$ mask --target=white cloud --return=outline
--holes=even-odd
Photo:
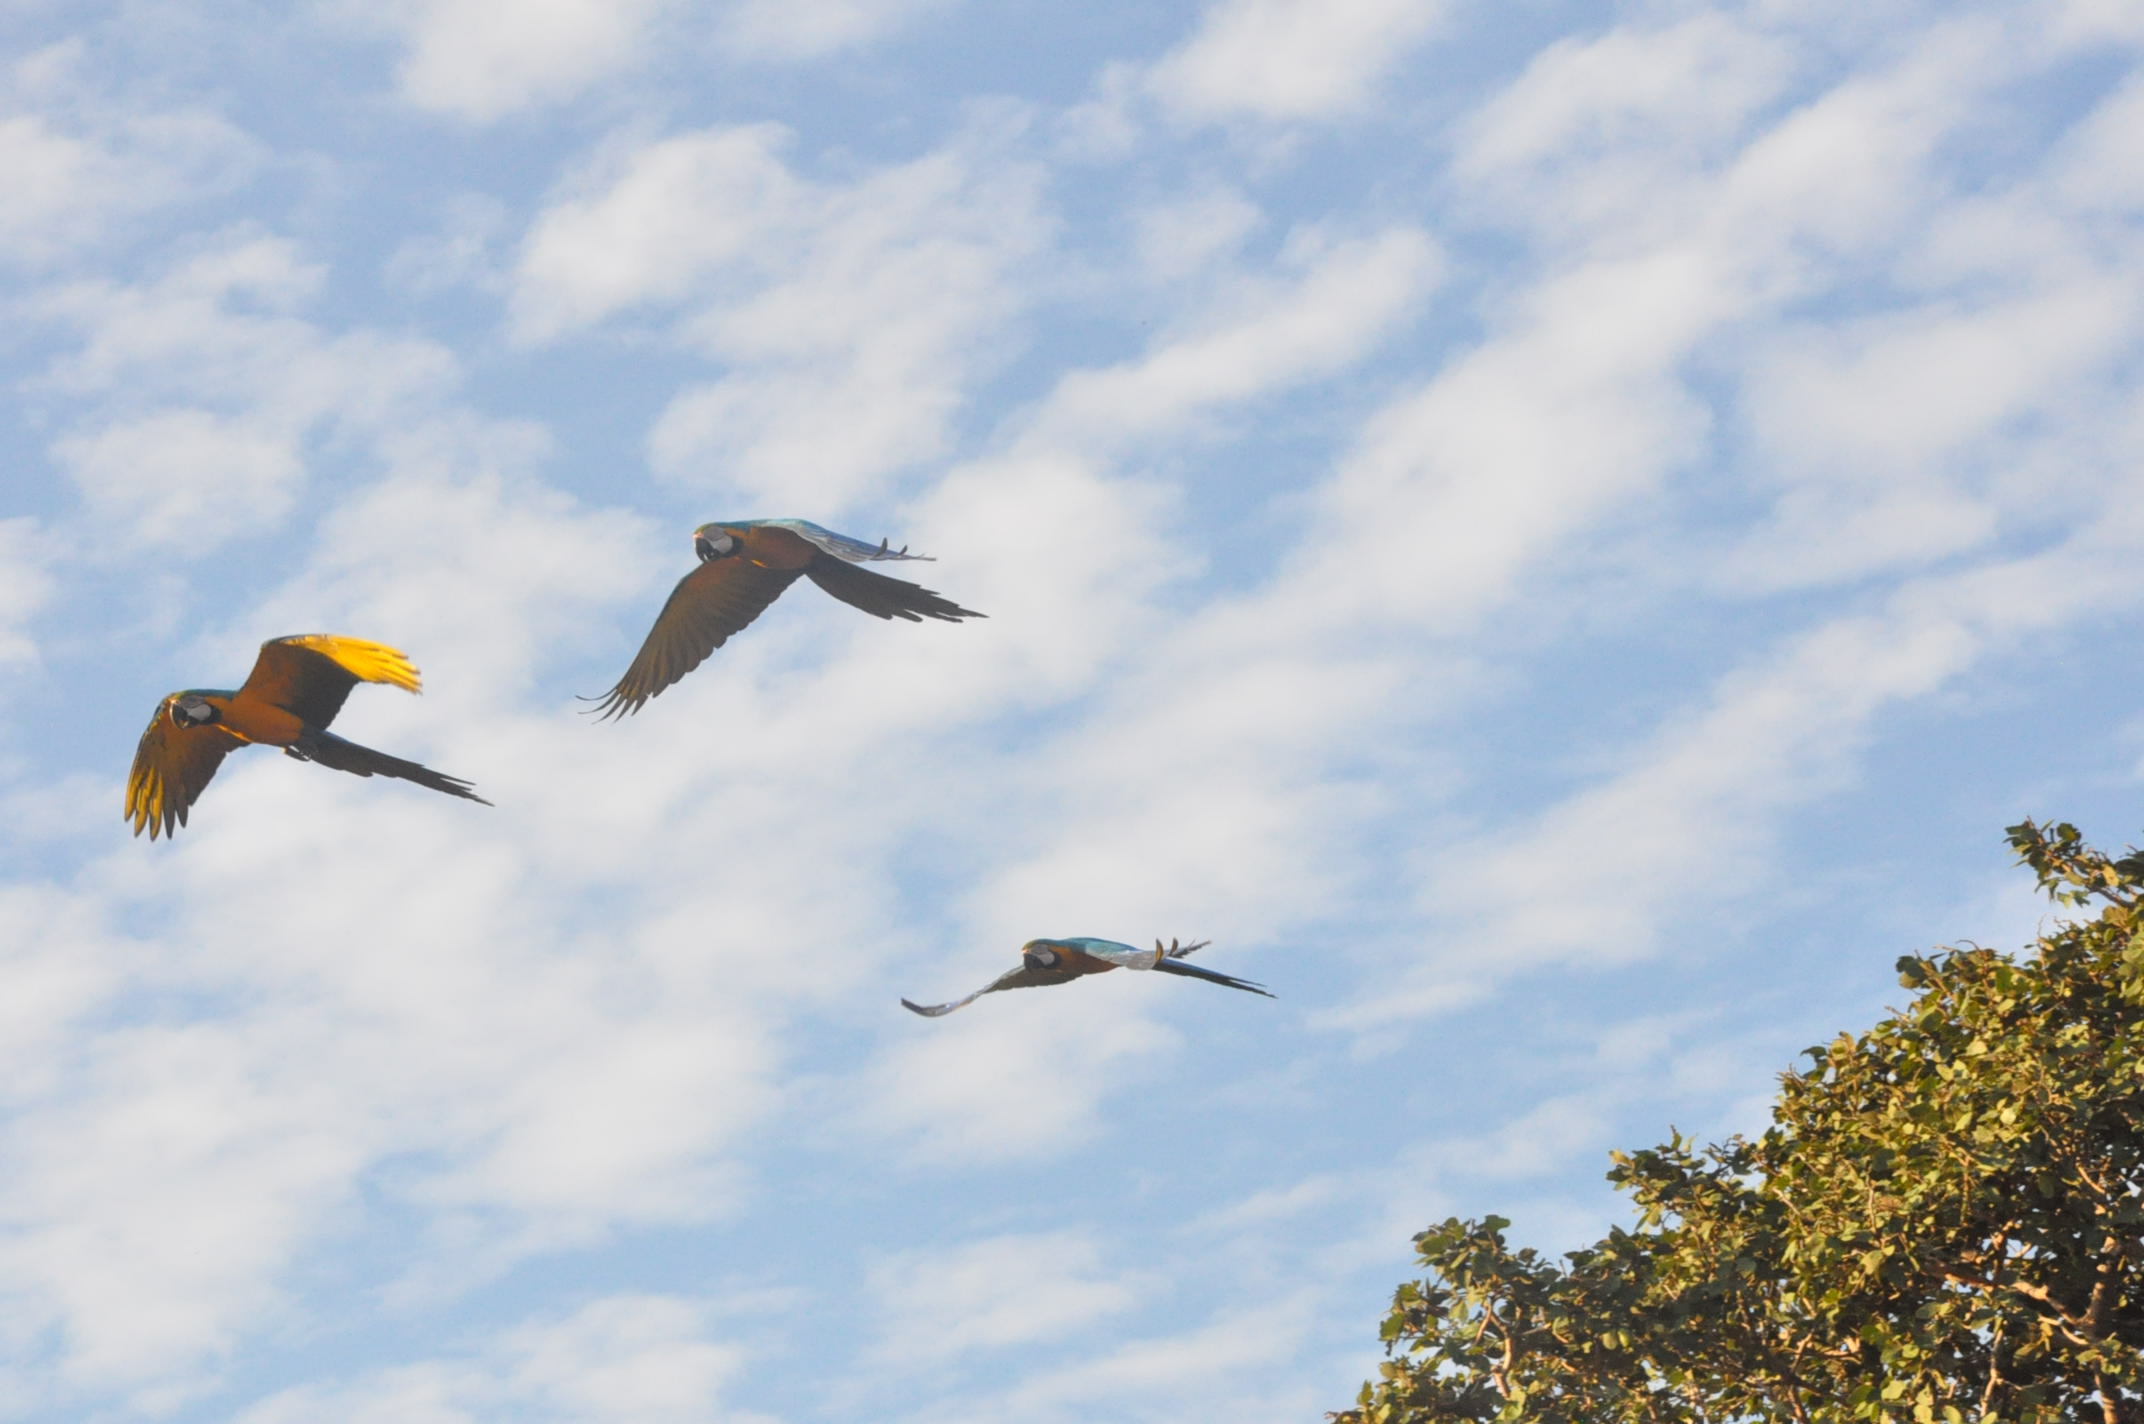
[[[315,1216],[338,1201],[357,1150],[332,1101],[305,1084],[263,1082],[257,1062],[295,1051],[297,1044],[269,1028],[249,1042],[199,1025],[111,1030],[72,1052],[73,1068],[51,1097],[27,1105],[15,1116],[5,1153],[11,1188],[1,1209],[10,1229],[0,1247],[0,1291],[65,1331],[66,1373],[78,1381],[140,1380],[231,1345],[242,1325],[277,1298],[267,1279]]]
[[[1496,979],[1570,959],[1609,964],[1653,953],[1668,917],[1697,893],[1711,900],[1758,884],[1779,811],[1838,789],[1879,716],[1899,703],[1928,696],[1979,663],[2074,620],[2134,604],[2144,592],[2137,553],[2144,531],[2127,516],[2093,527],[2050,551],[1905,583],[1878,613],[1845,615],[1792,640],[1770,660],[1722,679],[1703,706],[1665,727],[1627,769],[1561,801],[1519,833],[1506,833],[1480,848],[1447,850],[1420,900],[1424,915],[1449,928],[1439,937],[1454,945],[1424,969],[1331,1020],[1357,1025],[1438,1010],[1451,980]],[[1554,894],[1542,894],[1544,867],[1553,867]]]
[[[1030,171],[947,152],[871,175],[852,187],[819,191],[806,224],[774,237],[768,254],[784,254],[750,291],[712,305],[692,322],[691,339],[737,373],[676,397],[650,435],[651,456],[658,469],[680,480],[731,488],[790,507],[833,509],[862,497],[884,475],[943,452],[971,375],[983,366],[1026,299],[1013,279],[1015,268],[1040,248],[1047,230]]]
[[[0,885],[0,979],[9,989],[0,1002],[0,1078],[7,1086],[0,1094],[12,1099],[27,1099],[51,1092],[65,1072],[66,1052],[84,1016],[102,1004],[125,972],[127,957],[97,907],[38,883],[14,882]]]
[[[1924,163],[1949,127],[1971,116],[1976,94],[1994,80],[2003,34],[1983,25],[1948,27],[1889,71],[1854,76],[1760,132],[1718,165],[1687,159],[1672,180],[1595,185],[1591,167],[1564,178],[1537,171],[1498,200],[1559,259],[1500,304],[1487,339],[1379,414],[1316,497],[1323,534],[1303,541],[1258,608],[1273,626],[1411,624],[1456,631],[1515,594],[1542,557],[1642,497],[1708,449],[1710,414],[1684,381],[1682,368],[1709,340],[1822,289],[1830,270],[1809,260],[1812,251],[1883,260],[1937,197]]]
[[[1138,1274],[1106,1271],[1097,1241],[1082,1231],[998,1235],[955,1245],[899,1253],[879,1258],[867,1271],[868,1290],[877,1303],[877,1332],[868,1355],[877,1368],[935,1372],[969,1351],[1069,1340],[1111,1316],[1130,1313],[1146,1283]]]
[[[782,162],[787,133],[766,125],[682,135],[630,152],[539,214],[524,243],[513,296],[514,328],[526,340],[549,340],[635,309],[678,309],[674,338],[728,368],[725,375],[674,395],[649,435],[650,458],[658,471],[682,483],[725,488],[781,508],[806,508],[824,515],[865,496],[885,475],[942,452],[971,374],[980,369],[1025,300],[1011,278],[1047,235],[1032,169],[1003,157],[1000,140],[949,148],[842,183],[813,182]]]
[[[168,863],[125,865],[173,914],[159,941],[186,954],[133,988],[156,1004],[179,998],[195,1006],[182,1026],[95,1027],[67,1050],[71,1070],[47,1084],[33,1077],[9,1135],[0,1282],[17,1320],[64,1342],[56,1366],[80,1387],[188,1378],[203,1357],[229,1349],[281,1299],[284,1275],[363,1194],[378,1193],[422,1215],[428,1229],[371,1265],[385,1274],[420,1265],[459,1284],[535,1249],[593,1239],[621,1221],[699,1221],[733,1206],[733,1177],[722,1157],[766,1107],[767,1036],[705,953],[664,962],[626,931],[628,953],[604,959],[555,927],[571,921],[559,889],[501,847],[491,811],[381,783],[345,781],[265,755],[226,768]],[[88,984],[52,983],[47,1007],[84,1014],[86,993],[117,988],[108,974]],[[28,992],[51,978],[33,963],[7,966]],[[401,739],[371,736],[353,707],[351,734],[412,751]],[[376,914],[321,915],[322,905],[376,906]]]
[[[1140,115],[1144,97],[1144,71],[1134,62],[1120,59],[1102,67],[1091,87],[1091,96],[1058,112],[1050,125],[1058,154],[1073,164],[1116,164],[1136,155],[1142,138]]]
[[[0,219],[0,254],[17,263],[41,263],[101,238],[125,216],[156,204],[158,187],[171,191],[178,185],[159,181],[153,156],[119,155],[92,141],[57,132],[39,115],[16,115],[0,119],[0,180],[12,197]]]
[[[78,42],[52,46],[22,58],[0,77],[0,187],[9,197],[0,207],[0,261],[33,267],[60,265],[130,236],[129,226],[153,210],[231,189],[252,173],[263,157],[259,146],[239,129],[205,111],[161,110],[94,92],[84,81],[87,49]]]
[[[2001,490],[2003,457],[2018,449],[2013,423],[2079,405],[2078,396],[2112,357],[2135,345],[2144,269],[2134,273],[2085,275],[2015,298],[1968,306],[1948,297],[1920,308],[1859,321],[1787,327],[1770,338],[1749,379],[1749,414],[1757,447],[1788,484],[1773,522],[1752,532],[1728,564],[1728,576],[1740,587],[1785,587],[1830,581],[1970,550],[2035,515],[2076,507],[2068,491],[2105,483],[2088,467],[2052,477],[2040,470],[2008,492]]]
[[[82,492],[89,519],[116,527],[117,543],[200,557],[231,537],[277,527],[305,486],[314,442],[332,434],[384,439],[439,407],[460,378],[457,363],[442,345],[361,328],[336,335],[297,314],[318,292],[322,274],[285,240],[240,236],[208,248],[144,283],[76,282],[51,290],[35,306],[47,320],[79,333],[80,347],[55,359],[38,387],[43,395],[79,401],[87,408],[51,446]]]
[[[737,1015],[713,1019],[701,1007],[689,1015],[663,1015],[635,1005],[616,1042],[591,1042],[583,1027],[560,1013],[562,1032],[548,1051],[538,1050],[501,1078],[503,1126],[465,1166],[454,1167],[421,1192],[431,1205],[552,1211],[599,1218],[696,1219],[729,1207],[735,1191],[728,1174],[713,1163],[715,1155],[767,1109],[773,1056],[765,1037]]]
[[[503,286],[496,249],[510,224],[508,210],[502,202],[486,194],[471,192],[456,195],[441,206],[438,226],[433,231],[405,238],[383,263],[383,275],[393,286],[422,295],[442,293],[465,284],[487,290]]]
[[[1329,376],[1360,361],[1377,340],[1411,315],[1444,274],[1441,253],[1427,235],[1414,228],[1398,228],[1364,239],[1337,239],[1315,232],[1298,233],[1282,257],[1296,284],[1277,290],[1264,282],[1241,294],[1192,331],[1167,333],[1142,360],[1106,368],[1070,372],[1052,392],[1029,439],[1072,448],[1141,435],[1308,380]]]
[[[1815,101],[1793,111],[1748,145],[1725,176],[1726,237],[1791,242],[1803,253],[1851,254],[1891,235],[1938,194],[1938,171],[1927,161],[1947,134],[1975,118],[1973,106],[2004,82],[2013,37],[1996,21],[1974,16],[1931,28],[1905,57],[1889,69],[1848,78]]]
[[[1379,80],[1410,49],[1440,26],[1448,6],[1441,0],[1213,0],[1193,37],[1154,65],[1147,76],[1148,87],[1170,108],[1193,117],[1222,119],[1246,116],[1279,121],[1323,119],[1363,110],[1377,100]]]
[[[30,662],[37,658],[37,645],[27,630],[31,619],[49,602],[57,586],[49,568],[53,550],[39,520],[26,517],[0,520],[0,665]]]
[[[707,1339],[703,1312],[688,1301],[662,1297],[624,1297],[597,1301],[555,1325],[523,1327],[508,1338],[505,1354],[513,1360],[512,1389],[547,1401],[565,1417],[644,1424],[703,1420],[739,1359],[738,1351]]]
[[[2134,76],[2115,89],[2064,137],[2062,148],[2052,166],[2050,185],[2069,203],[2088,213],[2099,211],[2133,211],[2144,205],[2144,158],[2127,139],[2144,121],[2144,76]]]
[[[2144,18],[2125,0],[2063,0],[2049,16],[2035,10],[2034,20],[2047,20],[2052,32],[2067,43],[2084,44],[2098,41],[2127,42],[2133,45],[2144,44]]]
[[[1596,38],[1554,45],[1463,128],[1452,168],[1472,200],[1521,224],[1544,249],[1612,254],[1682,241],[1697,241],[1750,271],[1823,252],[1836,257],[1903,231],[1935,193],[1929,157],[1945,133],[1976,121],[2007,73],[2019,40],[1994,16],[1972,13],[1929,28],[1887,62],[1847,73],[1828,88],[1775,116],[1783,88],[1809,61],[1799,37],[1781,29],[1709,15],[1664,28],[1622,26]]]
[[[1501,172],[1552,163],[1564,165],[1563,180],[1591,186],[1605,177],[1634,178],[1633,162],[1664,169],[1723,154],[1743,139],[1751,117],[1780,95],[1795,66],[1795,46],[1786,37],[1714,10],[1653,28],[1622,26],[1595,37],[1562,39],[1536,54],[1520,77],[1467,118],[1462,128],[1452,168],[1469,183],[1491,181]],[[1580,162],[1594,172],[1572,172]]]
[[[295,431],[272,431],[197,409],[178,408],[122,421],[56,441],[54,452],[83,492],[90,516],[118,542],[140,546],[195,547],[279,524],[289,511],[304,471]]]
[[[1318,1301],[1310,1291],[1275,1292],[1264,1302],[1221,1311],[1197,1327],[1130,1341],[1077,1362],[1039,1371],[997,1403],[997,1412],[978,1411],[955,1418],[1016,1418],[1054,1422],[1093,1419],[1097,1407],[1131,1411],[1116,1417],[1144,1420],[1181,1418],[1186,1407],[1251,1424],[1297,1418],[1316,1406],[1302,1391],[1259,1379],[1263,1366],[1294,1357],[1314,1328]]]
[[[2109,242],[2093,217],[2122,191],[2119,165],[2086,177],[2078,162],[2099,152],[2106,120],[2131,101],[2119,89],[2056,143],[2046,169],[2008,187],[1989,187],[1934,208],[1894,260],[1901,299],[1870,315],[1809,316],[1776,324],[1748,341],[1741,402],[1754,455],[1781,490],[1773,517],[1741,539],[1723,562],[1722,580],[1742,590],[1828,583],[1974,550],[2002,533],[2075,521],[2117,495],[2121,457],[2098,443],[2128,396],[2122,361],[2140,348],[2138,317],[2144,310],[2144,268],[2127,243]]]
[[[1155,1058],[1179,1045],[1178,1035],[1138,1015],[1137,991],[1150,987],[1126,974],[1072,986],[1015,991],[987,998],[945,1021],[917,1020],[903,1041],[884,1052],[873,1070],[858,1121],[906,1141],[919,1159],[952,1164],[984,1163],[1058,1155],[1100,1130],[1100,1102],[1110,1087],[1155,1081]],[[943,998],[959,998],[1009,966],[1020,940],[1009,940],[1007,950],[988,966],[978,955],[947,956],[929,973],[953,977]],[[918,989],[907,996],[926,1002],[942,997],[938,988]],[[1078,1074],[1068,1076],[1064,1065],[1077,1062]]]
[[[959,392],[933,379],[919,387],[920,368],[937,353],[887,350],[882,364],[862,360],[725,378],[685,391],[668,405],[648,437],[650,464],[677,482],[735,490],[743,506],[827,512],[858,502],[870,492],[873,477],[941,453]]]
[[[235,1424],[472,1424],[509,1417],[535,1424],[700,1424],[717,1417],[745,1424],[762,1417],[717,1410],[743,1356],[739,1348],[712,1338],[706,1306],[685,1297],[641,1294],[599,1297],[563,1319],[511,1328],[469,1353],[383,1370],[343,1385],[307,1385],[275,1395],[238,1414]]]
[[[923,16],[948,7],[953,0],[737,0],[720,21],[723,41],[734,53],[754,59],[784,61],[813,59],[880,39]]]
[[[396,74],[402,98],[419,107],[473,121],[491,121],[522,109],[572,98],[599,81],[631,69],[643,58],[673,0],[517,0],[510,13],[485,0],[399,0],[381,9],[350,8],[345,12],[356,23],[390,28],[407,49]]]
[[[516,266],[513,317],[516,332],[524,339],[544,341],[642,304],[674,301],[694,291],[707,274],[743,256],[789,223],[802,186],[780,157],[789,135],[777,126],[767,124],[704,131],[661,141],[621,156],[613,167],[588,176],[544,210],[531,225]]]
[[[676,0],[518,0],[510,18],[483,0],[399,0],[369,9],[346,0],[332,0],[338,18],[350,27],[387,32],[403,52],[395,74],[399,97],[418,108],[481,124],[585,97],[605,84],[622,82],[662,62],[669,50],[690,49],[708,28],[722,49],[737,59],[785,64],[813,60],[876,42],[953,3],[949,0],[727,0],[712,6],[688,6]]]
[[[1280,1222],[1327,1205],[1345,1196],[1347,1179],[1337,1173],[1319,1172],[1284,1186],[1261,1189],[1200,1217],[1194,1225],[1202,1231],[1231,1232],[1270,1231]]]
[[[1577,1155],[1596,1152],[1605,1157],[1614,1123],[1607,1110],[1621,1094],[1594,1088],[1547,1098],[1514,1115],[1489,1132],[1465,1140],[1439,1145],[1459,1171],[1470,1177],[1497,1180],[1540,1178]]]
[[[1372,417],[1355,446],[1316,494],[1317,534],[1294,543],[1272,586],[1243,616],[1300,637],[1313,627],[1366,629],[1390,622],[1458,631],[1515,594],[1537,561],[1626,502],[1655,490],[1668,472],[1703,448],[1706,413],[1668,373],[1681,351],[1739,299],[1708,255],[1672,249],[1628,261],[1595,263],[1525,293],[1519,318]]]
[[[1212,264],[1217,258],[1233,253],[1266,218],[1256,204],[1234,189],[1214,188],[1191,196],[1164,200],[1137,212],[1134,249],[1139,266],[1152,281],[1169,281],[1187,277]]]
[[[995,704],[1040,708],[1079,694],[1152,633],[1154,592],[1185,572],[1190,554],[1165,529],[1170,505],[1163,491],[1066,452],[1024,449],[949,470],[911,512],[918,547],[938,556],[930,583],[985,613],[990,621],[961,630],[967,637],[933,643],[933,653],[958,663],[957,677],[938,665],[929,674],[948,688],[946,710]],[[878,638],[865,646],[875,653],[868,674],[882,679],[919,652]],[[1035,628],[1034,637],[1005,630]]]

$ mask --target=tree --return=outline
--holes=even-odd
[[[1426,1279],[1400,1286],[1382,1331],[1388,1358],[1339,1424],[1429,1424],[1433,1421],[1718,1421],[1981,1420],[2144,1424],[2144,853],[2111,858],[2086,847],[2074,826],[2026,823],[2010,828],[2010,843],[2056,901],[2089,914],[2042,938],[2023,959],[1972,946],[1897,961],[1910,1003],[1866,1033],[1807,1050],[1810,1067],[1785,1073],[1772,1124],[1760,1137],[1700,1148],[1678,1134],[1654,1149],[1615,1155],[1609,1178],[1634,1198],[1639,1222],[1557,1262],[1506,1244],[1506,1219],[1449,1220],[1415,1238]]]

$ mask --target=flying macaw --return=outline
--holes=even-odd
[[[1269,997],[1276,997],[1256,983],[1182,962],[1184,957],[1211,943],[1204,940],[1181,946],[1173,939],[1165,949],[1157,938],[1152,951],[1099,938],[1074,937],[1063,939],[1034,939],[1022,946],[1022,966],[1004,974],[984,988],[952,1002],[927,1007],[902,998],[903,1006],[920,1015],[934,1018],[961,1008],[987,993],[1024,987],[1054,985],[1120,967],[1137,970],[1152,970],[1201,979]]]
[[[631,665],[612,690],[595,700],[601,719],[633,713],[696,667],[716,648],[751,622],[801,574],[838,599],[882,619],[958,621],[984,615],[962,607],[921,586],[855,567],[863,561],[926,560],[930,558],[853,539],[804,520],[784,518],[707,523],[694,530],[694,547],[701,564],[677,583]]]
[[[187,689],[165,696],[140,741],[126,788],[124,816],[133,822],[135,836],[146,829],[152,840],[186,824],[189,810],[228,753],[250,743],[281,747],[288,756],[361,776],[386,775],[488,805],[465,781],[340,738],[326,730],[358,681],[390,684],[415,694],[421,690],[418,672],[400,651],[378,643],[333,635],[292,635],[265,642],[243,686],[236,691]]]

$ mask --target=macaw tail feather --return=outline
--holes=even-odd
[[[420,764],[377,751],[324,731],[309,729],[295,744],[285,749],[287,754],[347,773],[367,777],[376,775],[405,780],[436,791],[488,805],[492,804],[474,792],[469,782],[437,772]]]
[[[1261,986],[1253,982],[1184,962],[1180,957],[1171,958],[1165,955],[1153,966],[1156,970],[1166,973],[1197,978],[1268,997],[1277,997]]]

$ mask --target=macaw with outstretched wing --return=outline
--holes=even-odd
[[[175,833],[227,754],[251,743],[281,747],[289,756],[360,776],[388,776],[489,805],[467,782],[335,736],[326,730],[358,682],[385,683],[416,694],[422,689],[417,670],[399,650],[356,638],[314,634],[276,638],[263,644],[251,673],[239,690],[187,689],[165,696],[140,741],[126,788],[124,812],[138,837],[146,828],[151,839]]]
[[[676,584],[634,660],[616,685],[596,701],[595,711],[603,720],[632,713],[697,667],[709,654],[758,617],[801,574],[833,597],[882,619],[959,621],[984,615],[964,608],[922,586],[857,567],[864,562],[930,560],[925,556],[853,539],[800,519],[781,518],[708,523],[694,530],[694,547],[701,564]]]
[[[1117,968],[1151,970],[1200,979],[1268,997],[1276,997],[1257,983],[1185,963],[1183,958],[1210,943],[1204,940],[1183,946],[1174,940],[1165,948],[1157,939],[1151,951],[1123,943],[1086,936],[1062,939],[1035,939],[1022,946],[1022,964],[983,988],[956,1001],[928,1006],[902,999],[903,1006],[920,1015],[935,1018],[959,1009],[985,994],[1010,989],[1060,984]]]

